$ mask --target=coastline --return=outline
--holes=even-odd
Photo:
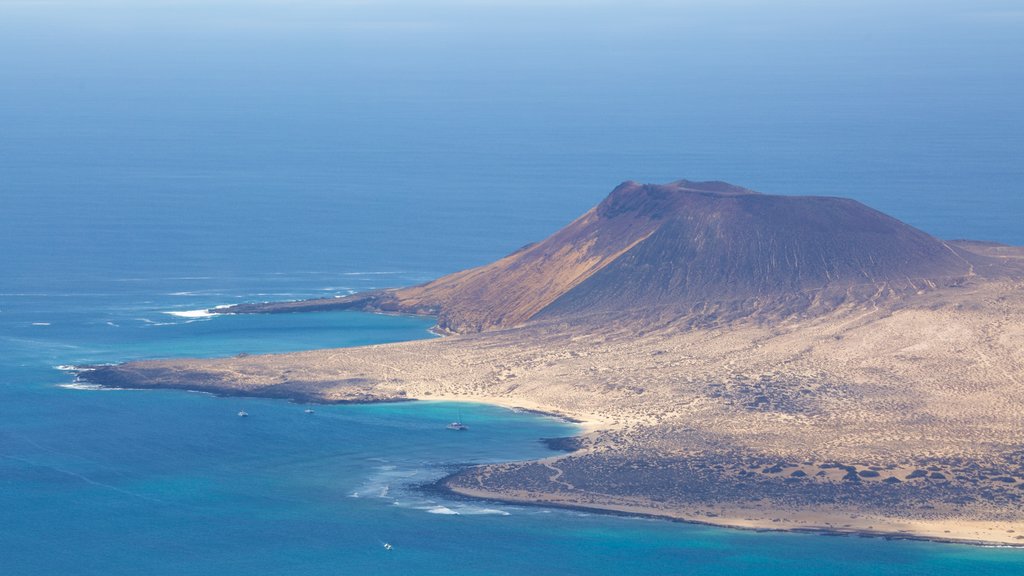
[[[426,485],[452,497],[517,505],[553,508],[638,517],[667,521],[752,531],[799,532],[840,536],[854,536],[926,541],[977,546],[991,546],[1024,549],[1024,544],[1010,527],[1016,525],[970,520],[932,521],[904,518],[884,518],[852,512],[803,511],[796,513],[778,510],[733,509],[724,514],[710,514],[705,510],[677,508],[658,508],[639,499],[633,502],[616,502],[607,496],[586,502],[556,492],[492,491],[451,485],[450,480],[460,473],[477,467],[469,466]],[[596,415],[584,413],[566,413],[530,400],[486,395],[424,395],[413,397],[369,398],[358,400],[334,400],[315,395],[271,394],[213,387],[169,388],[206,393],[222,397],[257,397],[284,400],[295,403],[332,405],[413,402],[460,402],[485,404],[554,418],[579,426],[579,432],[570,438],[579,438],[592,433],[617,429],[622,426]],[[532,462],[554,462],[564,456],[552,456]],[[126,388],[97,385],[101,389],[122,390]],[[751,511],[763,517],[751,518]]]
[[[638,500],[633,502],[616,502],[607,496],[597,495],[595,501],[581,502],[577,498],[555,492],[505,491],[492,491],[452,485],[449,481],[458,474],[478,467],[468,466],[423,486],[453,498],[545,508],[551,508],[646,518],[656,520],[760,532],[795,532],[837,536],[853,536],[925,541],[976,546],[1024,549],[1024,544],[1010,527],[1016,525],[970,520],[930,521],[906,518],[884,518],[851,511],[803,511],[796,513],[779,510],[728,508],[726,514],[709,514],[706,509],[662,508]],[[590,433],[610,430],[620,427],[592,414],[567,414],[528,400],[484,395],[434,395],[419,397],[355,400],[331,400],[320,397],[273,396],[262,393],[244,393],[234,390],[192,388],[184,391],[207,393],[223,397],[262,397],[304,404],[361,404],[411,402],[460,402],[486,404],[554,418],[577,425],[581,430],[570,438],[579,438]],[[556,455],[532,462],[555,462],[564,456]],[[101,389],[120,390],[126,389],[97,385]],[[754,519],[752,513],[762,516]]]
[[[429,484],[430,488],[450,497],[516,505],[645,518],[656,520],[759,532],[791,532],[835,536],[882,538],[893,540],[910,540],[984,547],[1010,548],[1024,550],[1024,542],[1011,527],[1017,525],[967,520],[933,521],[905,518],[866,517],[863,513],[847,512],[853,516],[816,511],[806,511],[796,514],[779,510],[757,510],[764,518],[750,518],[750,510],[735,510],[732,515],[712,516],[704,511],[679,509],[667,510],[640,503],[623,504],[610,501],[581,503],[573,499],[561,499],[556,493],[500,492],[453,486],[448,481],[459,473],[455,472]],[[414,401],[467,402],[486,404],[553,417],[578,425],[582,430],[571,438],[579,438],[588,434],[625,428],[621,424],[593,414],[563,412],[530,400],[484,395],[463,396],[455,395],[429,395],[409,399]],[[563,456],[552,456],[533,462],[554,462]],[[475,468],[471,465],[460,472]]]
[[[550,468],[556,458],[489,467],[486,480],[453,487],[453,492],[480,499],[638,515],[736,528],[853,534],[1020,547],[1024,540],[1024,524],[1019,523],[1024,467],[1013,456],[1020,449],[1021,391],[1013,382],[1024,373],[1015,339],[1024,316],[1024,284],[1012,279],[924,293],[894,309],[840,308],[828,314],[772,326],[748,321],[638,332],[633,322],[563,324],[555,321],[481,333],[358,347],[217,358],[138,361],[80,372],[81,381],[115,388],[200,390],[220,395],[265,397],[324,404],[413,401],[477,402],[577,421],[582,448]],[[999,326],[1004,339],[992,339],[992,326]]]
[[[460,402],[486,404],[497,406],[518,412],[522,412],[554,418],[576,425],[580,430],[576,437],[600,431],[615,429],[618,425],[605,418],[594,414],[584,413],[567,413],[528,399],[481,395],[438,395],[433,394],[412,396],[407,400],[421,402]]]
[[[1024,550],[1024,543],[1015,539],[1015,534],[998,533],[987,523],[975,521],[958,521],[953,523],[931,522],[909,519],[843,518],[845,524],[838,526],[823,520],[830,517],[810,512],[802,514],[797,520],[759,519],[737,516],[711,516],[695,511],[677,510],[673,511],[633,504],[600,503],[594,502],[582,503],[554,498],[546,494],[523,492],[519,494],[502,493],[451,486],[448,481],[454,474],[432,483],[436,490],[452,497],[531,507],[550,508],[651,519],[656,520],[759,532],[790,532],[837,536],[853,536],[879,538],[894,540],[911,540],[985,547],[1010,548]],[[783,526],[785,521],[796,525]],[[994,532],[982,537],[984,532]]]
[[[115,365],[107,364],[92,366],[68,366],[58,369],[76,374],[74,380],[67,385],[80,385],[81,389],[132,390],[164,389],[208,394],[219,397],[264,398],[283,400],[298,404],[342,405],[418,402],[442,402],[487,404],[515,411],[553,418],[577,426],[579,430],[575,437],[595,432],[617,429],[620,425],[600,416],[587,413],[567,413],[528,399],[481,395],[436,394],[373,396],[366,395],[356,398],[332,398],[317,392],[302,393],[292,388],[275,391],[264,389],[249,390],[218,385],[202,385],[194,382],[181,385],[143,386],[138,387],[116,386],[101,382],[94,382],[83,375],[102,367]]]

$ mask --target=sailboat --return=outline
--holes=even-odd
[[[458,420],[451,422],[445,427],[450,430],[462,431],[466,431],[470,428],[461,422],[461,412],[460,410]]]

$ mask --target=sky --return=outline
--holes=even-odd
[[[361,231],[383,260],[398,261],[414,241],[391,244],[380,214],[389,213],[408,236],[432,247],[422,258],[446,269],[481,263],[553,231],[592,205],[623,180],[721,179],[769,193],[841,195],[855,198],[942,237],[969,237],[1023,244],[1024,154],[1024,10],[1017,1],[979,0],[816,1],[422,0],[312,1],[0,0],[0,220],[9,246],[44,244],[47,230],[33,225],[50,215],[89,234],[118,223],[103,207],[115,202],[134,212],[195,219],[211,237],[191,246],[207,251],[232,239],[215,224],[238,211],[237,204],[211,202],[212,196],[246,195],[245,217],[270,225],[288,215],[311,225],[273,229],[308,244],[337,227]],[[104,231],[109,249],[129,230]],[[164,234],[198,235],[157,222]],[[267,241],[254,233],[240,239],[258,246]]]

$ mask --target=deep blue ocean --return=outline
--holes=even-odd
[[[851,196],[936,235],[1024,244],[1024,11],[1011,0],[822,2],[523,0],[334,2],[94,0],[64,2],[0,1],[0,574],[747,574],[1024,574],[1024,551],[873,538],[748,532],[633,518],[454,500],[417,488],[461,464],[549,456],[540,438],[573,434],[571,424],[488,406],[427,403],[306,407],[282,401],[228,398],[186,392],[81,390],[56,366],[174,356],[212,356],[358,345],[429,337],[430,320],[353,313],[203,318],[186,312],[234,302],[304,298],[416,283],[494,259],[552,232],[596,203],[619,182],[717,178],[765,192]],[[473,430],[458,435],[443,428],[459,411]]]

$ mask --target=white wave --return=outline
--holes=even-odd
[[[499,509],[468,505],[454,505],[448,506],[427,500],[429,501],[421,502],[408,506],[415,509],[422,510],[428,513],[446,515],[491,515],[510,516],[509,512]]]
[[[32,322],[31,325],[34,326],[49,326],[52,324],[48,322]]]
[[[57,365],[52,367],[61,371],[72,371],[76,372],[83,371],[94,370],[91,368],[80,368],[75,365],[65,365]]]
[[[459,509],[459,514],[472,515],[493,515],[510,516],[509,512],[503,510],[492,508],[485,508],[465,507]]]
[[[111,321],[107,321],[106,324],[106,325],[114,327],[120,327],[120,325],[115,323]]]
[[[357,498],[388,498],[391,488],[389,483],[383,482],[378,479],[371,479],[350,494],[350,497]]]
[[[193,322],[209,320],[206,318],[200,318],[187,320],[183,322],[158,322],[145,318],[136,318],[136,320],[143,322],[148,326],[171,326],[190,323]]]
[[[90,365],[92,367],[83,367],[75,365],[58,365],[52,367],[54,368],[63,371],[86,372],[95,370],[95,366],[110,366],[117,365],[114,363],[98,363]]]
[[[184,392],[189,393],[207,395],[216,397],[217,395],[211,392],[199,390],[194,390],[188,389]]]
[[[184,318],[193,319],[201,319],[210,318],[219,314],[213,310],[229,308],[233,305],[230,304],[225,304],[207,308],[194,310],[178,311],[164,311],[163,314]],[[146,322],[155,323],[150,321]]]
[[[59,384],[58,387],[67,389],[80,390],[100,390],[104,389],[101,386],[93,384],[69,383]]]
[[[72,390],[95,391],[105,391],[128,390],[124,388],[106,387],[94,384],[85,384],[76,382],[76,383],[57,384],[58,387]]]
[[[395,275],[406,274],[409,272],[399,271],[366,271],[362,272],[349,272],[341,273],[341,275],[346,276],[372,276]]]
[[[178,322],[173,321],[167,322],[159,322],[144,318],[136,318],[136,320],[143,322],[148,326],[173,326],[197,322],[208,321],[210,317],[204,317],[202,318],[193,318]]]
[[[390,491],[390,486],[386,484],[367,484],[352,492],[348,497],[357,498],[369,497],[372,498],[387,498]]]
[[[376,467],[375,472],[367,478],[348,495],[353,498],[376,498],[389,499],[398,504],[392,492],[392,487],[398,487],[399,496],[404,492],[403,487],[422,477],[428,470],[416,468],[411,469],[399,467],[389,463],[384,458],[370,458],[373,460],[385,463]],[[427,500],[426,504],[432,505],[434,503]]]
[[[212,289],[192,290],[185,290],[166,293],[169,296],[187,297],[206,296],[230,296],[230,294],[224,292],[223,288],[210,288]]]
[[[448,515],[458,515],[460,513],[445,506],[438,505],[427,509],[426,510],[427,513],[435,514]]]
[[[135,320],[141,321],[147,325],[152,326],[161,326],[174,325],[181,324],[178,322],[158,322],[151,320],[147,318],[135,318]]]
[[[197,318],[207,318],[212,317],[216,314],[211,312],[208,309],[198,309],[200,310],[177,311],[166,311],[162,313],[176,317],[196,319]]]

